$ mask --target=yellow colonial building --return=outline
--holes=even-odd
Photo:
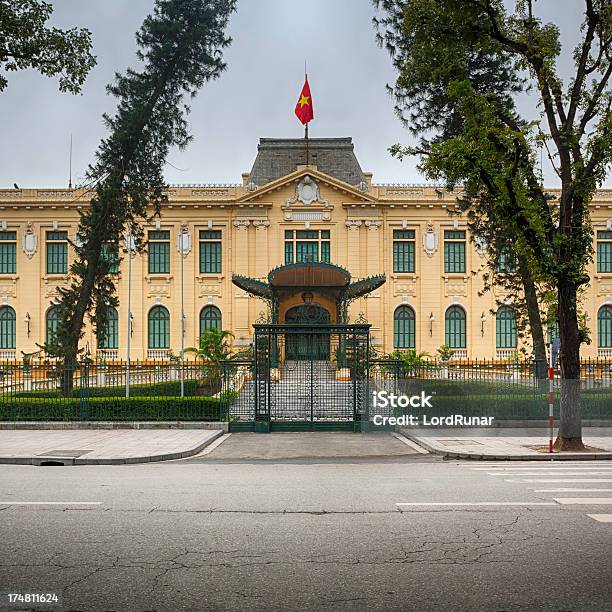
[[[160,358],[181,352],[181,298],[185,309],[185,346],[197,346],[200,331],[213,325],[232,331],[236,347],[250,344],[254,324],[261,315],[269,316],[269,289],[278,289],[272,313],[276,322],[354,321],[361,317],[371,324],[372,346],[383,352],[412,347],[434,355],[441,344],[451,345],[457,357],[497,359],[507,357],[518,349],[511,304],[498,308],[495,301],[505,297],[499,288],[482,295],[485,261],[482,246],[472,242],[464,219],[450,215],[458,195],[431,186],[375,184],[371,174],[361,169],[350,138],[310,139],[307,161],[303,139],[261,139],[252,169],[236,185],[172,185],[160,218],[146,227],[148,251],[131,257],[131,320],[128,325],[128,259],[126,255],[115,273],[120,304],[103,336],[99,338],[88,328],[82,343],[112,359],[125,359],[129,333],[132,359]],[[85,189],[0,189],[0,359],[12,359],[36,350],[58,325],[54,305],[59,287],[66,286],[80,209],[89,205]],[[591,206],[596,255],[590,269],[591,282],[583,298],[593,343],[582,351],[585,356],[612,356],[612,189],[597,191]]]

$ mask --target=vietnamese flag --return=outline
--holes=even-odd
[[[307,78],[306,78],[299,98],[295,108],[295,113],[302,124],[306,124],[314,118],[314,114],[311,94]]]

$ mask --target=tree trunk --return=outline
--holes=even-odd
[[[584,450],[584,445],[582,441],[581,420],[580,373],[580,334],[577,309],[577,288],[572,284],[559,282],[558,291],[558,303],[559,325],[561,344],[560,351],[561,383],[560,422],[558,436],[554,446],[558,450]]]
[[[547,378],[547,355],[542,322],[536,287],[527,261],[523,256],[518,256],[518,264],[523,286],[533,347],[533,351],[535,362],[535,374],[537,379],[541,380]]]

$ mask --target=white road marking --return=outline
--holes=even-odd
[[[558,479],[554,478],[545,478],[543,479],[507,479],[504,481],[515,483],[519,482],[530,483],[612,483],[612,479],[600,479],[578,478],[562,478]]]
[[[612,492],[612,488],[593,489],[571,488],[558,488],[554,489],[530,489],[534,492],[538,492],[540,493],[545,492]]]
[[[394,432],[392,435],[399,440],[410,447],[414,450],[421,454],[429,454],[429,452],[401,434]]]
[[[402,507],[407,506],[409,507],[416,506],[420,507],[425,506],[553,506],[558,505],[554,502],[538,502],[522,501],[520,502],[420,502],[396,503],[396,506],[400,506]]]
[[[474,471],[497,471],[504,472],[508,471],[525,472],[536,469],[539,470],[562,470],[583,471],[587,471],[595,469],[608,472],[612,472],[612,467],[600,466],[601,465],[587,467],[583,466],[562,465],[566,462],[561,462],[554,466],[547,464],[539,466],[534,465],[530,466],[512,467],[497,467],[491,466],[483,468],[473,468]]]
[[[605,523],[612,523],[612,514],[587,514],[587,516],[593,519],[598,522]]]
[[[579,498],[553,498],[557,503],[567,505],[612,505],[612,497],[604,498],[597,498],[581,497]]]
[[[104,503],[100,501],[95,502],[75,501],[0,501],[0,505],[71,505],[100,505]]]
[[[557,476],[577,476],[575,477],[584,476],[612,476],[612,475],[607,472],[589,472],[585,473],[567,472],[557,472],[519,472],[515,473],[499,472],[487,472],[487,476]]]

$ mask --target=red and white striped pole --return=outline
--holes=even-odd
[[[553,354],[553,347],[551,342],[550,350],[549,367],[549,413],[548,417],[549,437],[549,453],[553,453],[554,420],[554,377]]]

